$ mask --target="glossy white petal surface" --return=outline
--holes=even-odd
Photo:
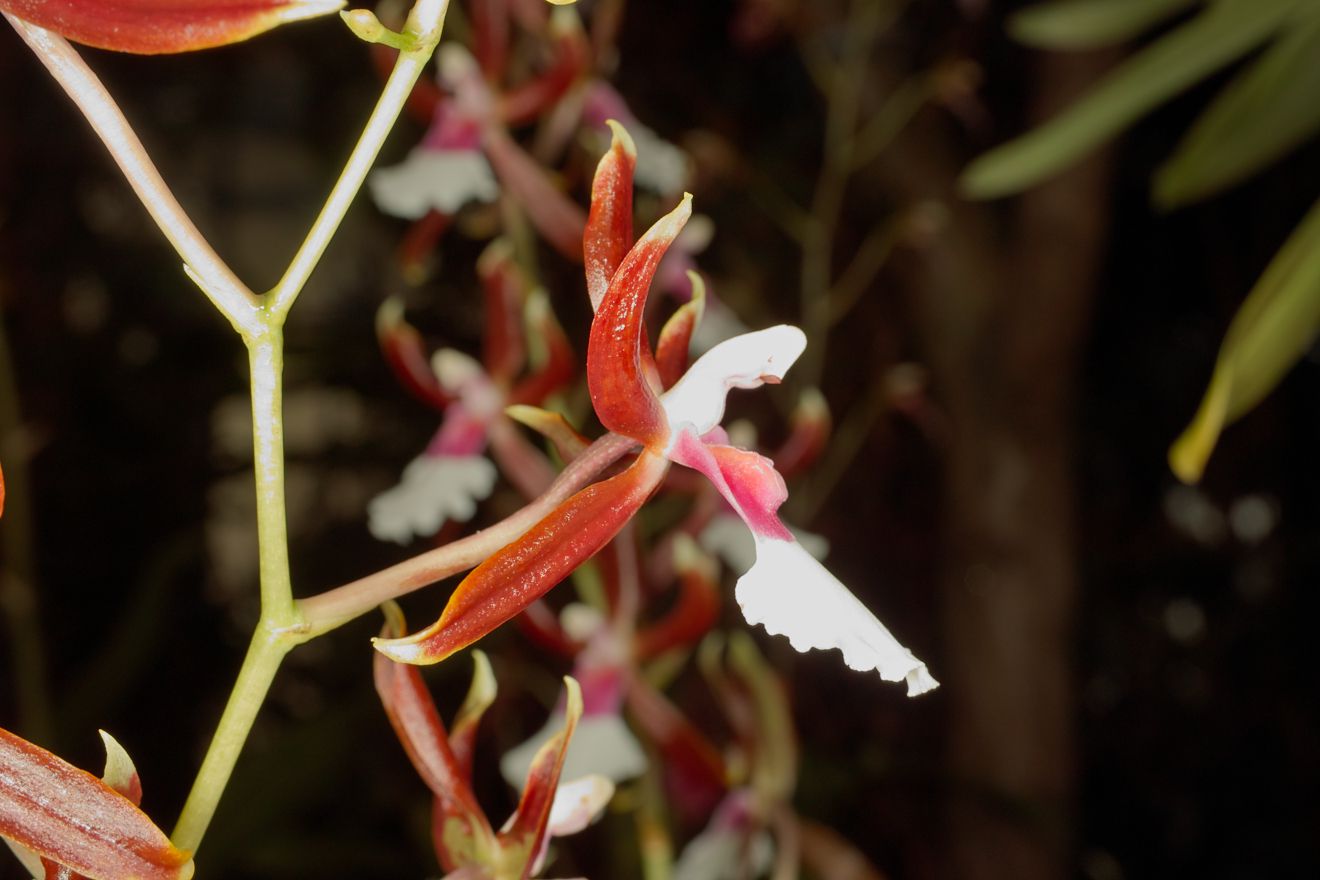
[[[402,164],[376,170],[368,177],[368,186],[377,205],[385,213],[405,219],[419,219],[433,209],[445,214],[453,214],[469,202],[489,203],[497,199],[500,191],[493,170],[483,154],[475,150],[437,150],[421,147],[413,149]]]
[[[671,428],[684,424],[691,424],[699,436],[718,426],[723,417],[727,393],[734,388],[753,389],[765,383],[780,381],[805,348],[807,339],[801,330],[791,325],[779,325],[729,339],[705,352],[661,399]]]
[[[497,478],[496,466],[482,456],[442,456],[422,455],[413,460],[405,469],[399,484],[375,497],[368,505],[368,527],[374,538],[407,544],[415,537],[431,537],[449,520],[465,522],[475,514],[477,502],[489,496]]]
[[[924,664],[894,638],[884,625],[849,590],[797,543],[759,537],[756,542],[757,558],[754,567],[737,581],[735,596],[748,622],[763,625],[769,633],[786,636],[797,651],[840,649],[848,666],[859,671],[875,670],[888,682],[907,681],[909,697],[921,694],[938,686]]]
[[[593,774],[561,784],[557,789],[548,822],[547,831],[550,837],[561,837],[577,833],[585,829],[599,816],[615,792],[615,784],[603,775]]]

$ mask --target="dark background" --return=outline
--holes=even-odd
[[[1214,89],[1211,82],[1140,122],[1110,153],[1105,204],[1077,203],[1076,212],[1109,212],[1066,420],[1077,594],[1064,665],[1073,684],[1070,785],[1052,815],[950,769],[945,750],[957,715],[943,689],[917,701],[842,669],[835,656],[799,656],[768,638],[759,641],[789,677],[803,748],[799,811],[840,830],[892,877],[966,876],[945,864],[950,804],[972,797],[1015,828],[1055,828],[1059,877],[1312,877],[1320,868],[1315,840],[1320,722],[1311,678],[1318,559],[1317,362],[1307,358],[1257,410],[1225,434],[1201,488],[1178,487],[1163,459],[1203,392],[1223,329],[1258,274],[1320,189],[1320,152],[1313,144],[1231,194],[1165,217],[1149,208],[1148,177]],[[114,732],[139,763],[149,812],[168,828],[181,803],[231,682],[256,611],[245,463],[215,435],[246,389],[241,344],[195,290],[76,112],[7,28],[0,35],[0,304],[18,405],[0,413],[9,502],[0,531],[32,530],[4,544],[4,564],[36,587],[50,724],[20,716],[11,674],[0,676],[0,721],[89,769],[102,761],[96,727]],[[200,229],[254,290],[273,285],[347,153],[379,85],[364,52],[331,20],[193,56],[145,59],[87,51]],[[370,686],[369,618],[294,653],[278,681],[200,858],[202,877],[398,877],[437,873],[425,841],[426,799],[390,732]],[[786,36],[749,47],[730,40],[731,3],[631,4],[614,82],[647,124],[676,141],[714,134],[737,162],[704,164],[695,200],[719,230],[702,263],[751,324],[796,320],[798,258],[754,197],[758,176],[805,203],[820,163],[821,99]],[[402,557],[366,534],[361,507],[425,443],[435,421],[395,385],[376,350],[372,315],[393,284],[391,251],[405,228],[360,199],[289,321],[287,395],[306,404],[289,444],[293,575],[300,595],[334,586]],[[831,565],[941,677],[953,638],[941,625],[951,537],[945,476],[949,441],[900,412],[883,412],[814,520],[799,523],[831,539]],[[916,3],[880,44],[875,88],[944,57],[968,57],[984,68],[980,123],[968,126],[940,107],[924,112],[963,161],[1024,128],[1042,59],[1003,36],[1001,7],[974,18],[933,0]],[[821,384],[840,422],[901,362],[923,363],[932,336],[916,331],[909,271],[887,271],[830,340]],[[508,631],[491,637],[504,696],[488,718],[479,771],[492,817],[513,806],[494,774],[495,756],[542,723],[541,703],[564,670]],[[410,301],[431,341],[475,350],[480,328],[471,267],[477,244],[447,241],[436,278]],[[839,263],[878,217],[904,204],[885,162],[851,190],[838,237]],[[627,820],[609,817],[553,869],[599,877],[635,875],[626,855]],[[546,281],[574,340],[584,347],[586,311],[578,274],[546,251]],[[456,707],[468,673],[462,662],[428,672],[444,713]],[[1232,527],[1253,506],[1274,517],[1263,535]],[[444,592],[426,591],[406,603],[418,619],[438,611]],[[421,132],[404,121],[385,150],[396,161]],[[939,380],[922,404],[941,422]],[[746,404],[770,437],[782,423]],[[513,502],[507,490],[488,506],[490,517]]]

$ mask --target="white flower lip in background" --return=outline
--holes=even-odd
[[[422,454],[409,463],[397,485],[375,497],[368,505],[369,530],[376,539],[406,544],[415,537],[435,535],[447,520],[466,522],[475,514],[477,502],[489,496],[497,479],[496,467],[482,455],[458,456]]]
[[[608,712],[582,717],[569,745],[562,773],[565,778],[573,779],[597,775],[616,783],[638,778],[645,771],[647,764],[645,753],[621,717],[617,713]],[[500,762],[501,775],[514,787],[520,786],[538,749],[563,727],[564,720],[561,712],[556,711],[538,733],[504,754]]]
[[[413,220],[420,219],[432,209],[450,216],[470,202],[489,203],[498,200],[500,189],[488,159],[478,150],[440,150],[421,146],[413,149],[401,164],[373,171],[367,182],[374,200],[382,211],[396,217]]]

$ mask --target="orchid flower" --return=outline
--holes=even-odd
[[[392,370],[415,396],[444,413],[443,420],[424,452],[408,463],[398,484],[374,498],[368,506],[369,529],[376,538],[401,543],[436,534],[446,521],[466,522],[475,514],[477,503],[490,495],[497,478],[496,468],[484,455],[488,441],[505,474],[528,496],[538,495],[553,478],[548,466],[503,414],[506,406],[539,404],[565,384],[572,375],[572,351],[542,292],[525,293],[526,281],[516,267],[508,243],[496,239],[477,262],[485,294],[486,327],[483,336],[481,363],[454,349],[441,349],[428,359],[419,333],[404,321],[400,302],[387,299],[378,313],[377,331]],[[541,365],[520,378],[526,358],[523,327],[524,316],[545,350]]]
[[[903,647],[857,598],[795,541],[776,513],[788,494],[783,480],[768,458],[725,444],[721,425],[728,391],[779,382],[807,345],[800,329],[783,324],[729,339],[704,354],[662,395],[658,389],[670,383],[674,364],[684,361],[695,314],[669,321],[652,353],[643,333],[643,310],[658,264],[692,212],[690,195],[632,243],[632,180],[636,151],[625,130],[615,123],[613,144],[598,165],[583,248],[588,292],[596,312],[590,334],[587,369],[589,391],[597,417],[607,430],[630,438],[642,447],[633,463],[617,475],[591,485],[569,498],[523,535],[485,560],[458,585],[437,623],[405,639],[376,640],[377,649],[403,663],[435,663],[470,644],[520,612],[604,547],[660,485],[672,461],[703,473],[742,518],[755,540],[757,562],[738,581],[734,594],[748,621],[787,636],[796,650],[839,648],[850,668],[877,671],[886,681],[906,681],[911,696],[936,687],[924,664]]]
[[[446,42],[439,47],[437,77],[441,90],[429,96],[432,116],[425,136],[400,165],[375,170],[367,182],[380,210],[397,217],[418,221],[435,236],[445,227],[424,222],[433,215],[452,216],[469,203],[492,203],[505,191],[521,205],[533,225],[552,246],[571,259],[580,259],[580,241],[585,218],[580,207],[565,195],[538,162],[513,140],[505,126],[525,123],[559,98],[585,65],[583,39],[575,17],[552,16],[546,29],[555,59],[548,69],[515,87],[503,87],[498,78],[507,47],[508,10],[483,10],[476,39],[477,58],[461,45]]]
[[[446,729],[418,670],[377,655],[373,666],[377,692],[408,757],[434,796],[432,834],[437,856],[452,880],[501,880],[508,877],[530,878],[538,875],[545,862],[550,838],[576,833],[594,821],[613,795],[614,787],[607,779],[589,775],[560,785],[567,749],[582,713],[582,694],[573,678],[565,678],[566,695],[563,722],[528,762],[518,805],[506,824],[496,831],[477,802],[470,783],[477,725],[496,695],[496,684],[488,659],[479,651],[473,653],[475,668],[471,687],[450,730]],[[385,635],[401,636],[405,625],[401,611],[392,603],[386,605]]]

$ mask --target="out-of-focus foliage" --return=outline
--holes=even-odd
[[[1197,120],[1153,179],[1152,199],[1160,208],[1173,209],[1219,194],[1265,168],[1320,131],[1320,63],[1320,4],[1303,0],[1205,0],[1200,11],[1127,59],[1089,93],[1048,122],[975,160],[963,174],[963,189],[973,197],[990,198],[1022,191],[1070,165],[1156,107],[1255,50],[1261,55],[1233,78]],[[1170,450],[1170,464],[1181,480],[1197,481],[1222,429],[1265,397],[1311,344],[1320,328],[1320,226],[1314,209],[1260,278],[1232,323],[1219,354],[1214,376],[1193,422]],[[1010,29],[1019,40],[1046,49],[1095,48],[1123,41],[1195,4],[1184,0],[1066,0],[1032,7],[1013,18]]]

